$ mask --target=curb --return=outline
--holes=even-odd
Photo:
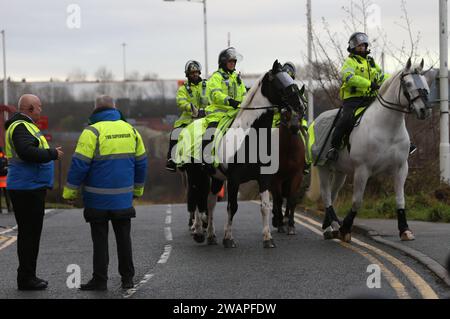
[[[426,267],[438,277],[448,286],[450,287],[450,276],[445,268],[440,264],[433,259],[426,255],[412,248],[385,239],[376,231],[366,226],[359,225],[355,223],[352,230],[354,233],[362,235],[375,241],[400,251],[404,253],[422,264]],[[308,217],[317,218],[323,219],[324,212],[317,210],[315,210],[299,205],[298,208],[303,209],[302,213],[305,213]]]

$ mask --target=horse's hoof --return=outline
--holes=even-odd
[[[288,233],[286,234],[291,235],[296,235],[296,231],[294,226],[289,226],[288,229]]]
[[[346,232],[340,231],[339,233],[339,237],[342,242],[349,243],[351,242],[351,232]]]
[[[266,248],[275,248],[276,246],[273,240],[274,239],[269,239],[271,240],[264,240],[263,243],[263,247]]]
[[[285,227],[283,226],[279,226],[277,229],[278,233],[286,233]]]
[[[235,241],[233,240],[235,239],[225,239],[224,237],[223,242],[223,244],[225,248],[236,248],[237,246]]]
[[[407,230],[405,231],[400,235],[401,241],[410,241],[415,240],[415,237],[411,230]]]
[[[210,245],[217,245],[217,241],[216,236],[212,236],[214,237],[208,237],[207,240],[207,244]]]
[[[330,240],[334,238],[331,231],[327,231],[327,230],[323,232],[324,241],[325,240]]]
[[[194,233],[193,236],[194,240],[198,243],[203,243],[205,240],[205,235],[203,233],[199,234],[200,233]]]

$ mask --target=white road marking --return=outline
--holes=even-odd
[[[155,274],[146,274],[142,280],[132,288],[127,290],[125,294],[123,296],[124,298],[128,298],[135,294],[139,288],[150,280],[154,275]]]
[[[172,246],[170,245],[165,245],[163,254],[161,256],[158,262],[158,264],[162,264],[166,263],[170,256],[171,250],[172,250]]]
[[[137,291],[151,279],[155,275],[152,273],[147,273],[141,281],[136,285],[132,288],[127,290],[123,297],[128,298],[132,297]],[[165,244],[164,251],[160,257],[157,264],[163,264],[167,263],[168,259],[169,259],[172,248],[171,244]],[[172,218],[171,220],[172,206],[173,205],[169,204],[166,213],[165,224],[167,225],[171,224]],[[170,226],[164,228],[165,237],[167,241],[172,241],[172,235]]]
[[[0,250],[2,250],[7,247],[14,243],[15,241],[16,243],[17,237],[15,236],[11,236],[9,239],[2,244],[1,243]]]

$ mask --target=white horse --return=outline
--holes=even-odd
[[[346,242],[351,242],[351,230],[354,218],[362,204],[363,196],[367,181],[370,176],[383,172],[391,174],[394,179],[396,199],[398,226],[401,240],[413,240],[414,236],[407,223],[405,209],[404,185],[408,174],[408,161],[410,141],[405,122],[405,114],[414,112],[421,121],[432,113],[428,103],[429,86],[435,75],[434,70],[422,74],[424,63],[423,59],[420,65],[412,67],[410,58],[404,69],[396,73],[382,85],[377,98],[369,107],[362,118],[360,124],[354,128],[349,138],[351,147],[349,152],[347,148],[340,150],[338,160],[332,163],[328,162],[323,166],[315,166],[308,195],[310,199],[315,200],[319,199],[319,178],[320,180],[320,194],[326,210],[323,225],[325,239],[337,237]],[[348,174],[353,174],[353,187],[352,206],[350,211],[341,224],[335,213],[333,206],[339,192]],[[316,119],[316,123],[320,121],[323,115]]]

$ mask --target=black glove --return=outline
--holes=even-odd
[[[381,87],[374,81],[372,81],[370,87],[371,91],[376,91]]]
[[[241,103],[233,99],[229,99],[229,105],[236,109],[239,105]]]
[[[198,112],[198,116],[196,117],[201,118],[202,118],[206,116],[206,113],[204,109],[199,109]]]

